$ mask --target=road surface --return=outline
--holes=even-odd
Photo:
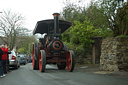
[[[2,78],[0,78],[0,85],[128,85],[128,77],[121,77],[106,75],[97,74],[93,73],[85,72],[77,68],[72,72],[68,72],[67,70],[58,70],[57,67],[52,65],[53,66],[47,65],[46,73],[42,73],[38,70],[32,70],[32,65],[30,62],[29,64],[23,65],[18,69],[11,69],[11,72],[8,74],[6,74],[6,77]]]

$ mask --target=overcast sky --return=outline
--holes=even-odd
[[[53,18],[52,14],[55,12],[56,12],[60,13],[58,12],[62,11],[63,5],[62,1],[64,0],[0,0],[0,13],[3,10],[9,10],[9,9],[13,12],[17,12],[22,14],[22,15],[26,17],[26,21],[24,22],[26,22],[25,27],[29,29],[33,30],[35,26],[37,21],[47,19],[51,19]],[[91,0],[86,0],[86,2],[87,2]],[[75,1],[77,0],[73,0],[71,1]]]

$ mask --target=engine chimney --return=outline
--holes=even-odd
[[[59,20],[58,16],[61,15],[59,13],[55,13],[53,14],[54,18],[54,37],[57,37],[59,34]]]

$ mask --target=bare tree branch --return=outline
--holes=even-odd
[[[0,20],[1,26],[0,27],[3,33],[4,33],[4,37],[6,37],[6,40],[1,39],[4,41],[4,42],[10,45],[10,46],[12,50],[14,46],[16,41],[17,34],[18,28],[22,28],[24,26],[22,26],[25,19],[26,18],[22,17],[22,15],[18,13],[14,13],[10,10],[5,11],[4,9]]]

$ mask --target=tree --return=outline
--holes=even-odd
[[[16,42],[17,48],[17,52],[20,53],[24,53],[28,54],[32,53],[32,44],[33,42],[37,42],[36,38],[33,36],[25,35],[23,36],[18,36],[18,38]]]
[[[12,50],[13,49],[15,45],[16,39],[18,33],[18,29],[22,28],[23,23],[25,18],[20,14],[18,13],[14,13],[10,10],[5,11],[4,9],[3,12],[1,16],[0,17],[0,31],[1,29],[0,34],[1,34],[0,38],[3,40],[4,40],[5,44],[9,45],[10,49]],[[6,40],[3,39],[3,37],[6,39]]]
[[[82,3],[82,1],[81,0],[77,0],[79,1],[74,3],[69,0],[65,0],[64,4],[66,6],[63,7],[63,11],[59,14],[61,14],[60,17],[61,19],[69,21],[72,23],[72,27],[73,26],[75,25],[74,21],[77,21],[84,22],[85,18],[87,17],[86,14],[86,8],[85,7],[81,7],[81,5],[78,5]],[[70,42],[70,37],[71,39],[70,32],[69,31],[73,28],[69,28],[67,31],[62,34],[63,40],[64,41],[68,43]]]
[[[28,36],[32,35],[32,30],[27,29],[29,28],[22,27],[18,29],[17,28],[18,36]]]
[[[62,15],[60,16],[61,18],[62,19],[72,22],[72,23],[76,20],[83,22],[86,16],[85,12],[86,14],[85,9],[86,8],[81,6],[82,2],[81,0],[75,0],[78,1],[74,3],[69,0],[65,0],[64,4],[65,6],[64,5],[63,10],[60,14]]]
[[[128,25],[126,24],[128,21],[128,17],[127,19],[128,13],[128,1],[124,3],[124,0],[102,0],[101,7],[103,10],[105,18],[106,16],[107,22],[109,25],[109,27],[113,32],[114,37],[120,35],[128,35]]]
[[[115,22],[115,28],[117,29],[114,30],[116,34],[117,32],[119,36],[120,35],[128,35],[128,23],[127,25],[128,21],[128,1],[126,5],[126,3],[122,6],[124,7],[119,8],[117,11],[116,19],[114,20]]]
[[[102,35],[101,31],[102,33],[102,29],[94,29],[93,24],[90,23],[90,21],[86,20],[82,23],[78,21],[75,21],[75,26],[70,30],[70,34],[72,34],[71,37],[70,42],[75,45],[80,45],[84,48],[87,49],[86,52],[88,51],[88,52],[92,49],[88,49],[91,48],[92,42],[93,42],[92,37],[97,36],[101,36]]]
[[[91,2],[90,6],[87,8],[82,6],[75,3],[66,2],[65,7],[64,7],[62,12],[61,13],[61,18],[68,21],[72,22],[72,26],[66,31],[62,34],[62,39],[69,49],[73,49],[75,53],[77,59],[75,59],[79,61],[80,58],[80,62],[78,63],[83,63],[83,60],[90,56],[92,52],[92,46],[93,40],[91,39],[95,36],[101,36],[105,37],[109,35],[111,36],[111,29],[107,29],[108,27],[108,23],[106,23],[107,21],[106,17],[104,16],[104,12],[102,8],[98,5],[101,5],[97,2]],[[81,4],[81,2],[78,3]]]
[[[97,2],[91,2],[89,6],[86,11],[86,16],[90,22],[91,22],[94,27],[94,29],[102,29],[102,37],[106,38],[107,37],[111,37],[112,35],[112,31],[113,30],[109,29],[109,22],[108,24],[107,19],[104,15],[103,7],[102,9],[101,6],[101,2],[99,1],[95,1]]]
[[[99,4],[99,2],[91,2],[89,7],[87,8],[86,15],[87,16],[89,21],[93,24],[94,28],[96,29],[100,28],[105,29],[108,27],[108,23],[106,23],[107,20],[103,13],[102,9],[98,6]]]

